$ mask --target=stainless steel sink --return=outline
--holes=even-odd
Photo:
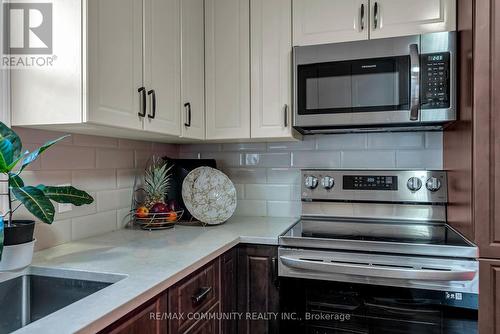
[[[92,294],[126,277],[125,275],[107,274],[81,271],[61,270],[32,267],[20,273],[14,274],[0,274],[0,334],[10,333]]]

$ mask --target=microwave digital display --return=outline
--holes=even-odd
[[[347,175],[343,177],[343,190],[383,190],[394,191],[398,190],[398,176],[391,176],[371,175],[367,176],[355,175]]]

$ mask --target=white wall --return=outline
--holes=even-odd
[[[273,143],[225,144],[186,145],[180,146],[180,158],[216,158],[219,167],[235,182],[238,193],[237,215],[264,216],[299,216],[301,207],[300,198],[300,168],[375,168],[442,169],[442,136],[441,132],[409,133],[380,133],[307,136],[303,142]]]

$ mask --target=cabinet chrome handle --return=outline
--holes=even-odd
[[[378,28],[379,24],[379,7],[378,2],[375,2],[374,5],[374,12],[373,16],[374,26],[374,30]]]
[[[192,116],[191,109],[191,105],[188,101],[188,103],[185,103],[184,105],[187,115],[187,122],[186,122],[183,124],[187,127],[191,127],[191,122]]]
[[[202,302],[206,297],[207,299],[208,294],[212,291],[212,287],[201,287],[197,292],[196,294],[191,297],[192,301],[194,304],[198,304]]]
[[[155,118],[156,114],[156,95],[155,90],[151,90],[149,91],[148,92],[148,96],[151,95],[152,95],[152,114],[148,114],[148,118],[153,119]]]
[[[361,4],[360,11],[360,30],[363,31],[365,27],[365,5],[363,4]]]
[[[410,58],[410,81],[411,85],[410,94],[410,121],[419,121],[420,103],[420,57],[418,51],[418,44],[412,44],[409,46]]]
[[[145,117],[146,113],[146,91],[145,87],[140,87],[138,90],[138,91],[141,95],[142,99],[141,106],[141,111],[137,114],[141,117]]]
[[[285,128],[288,127],[288,106],[289,105],[285,104],[283,109],[284,111],[284,126]]]

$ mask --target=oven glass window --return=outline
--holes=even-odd
[[[298,66],[298,88],[299,114],[345,113],[400,110],[408,110],[410,89],[409,84],[409,56],[383,58],[304,65]]]

